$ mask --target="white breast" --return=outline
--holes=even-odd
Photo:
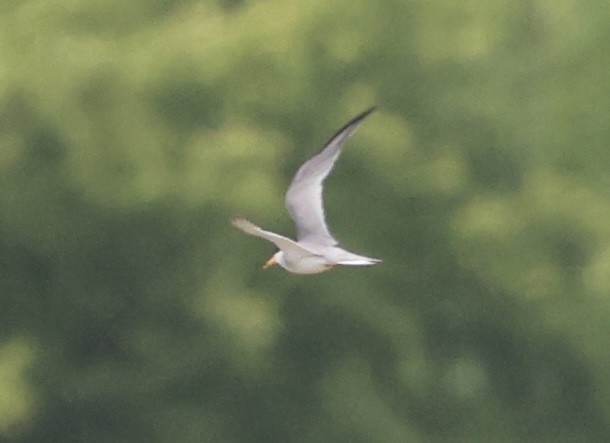
[[[296,257],[285,254],[284,255],[279,263],[283,268],[290,272],[301,274],[314,274],[323,272],[333,267],[334,266],[328,264],[327,260],[323,257],[317,256]]]

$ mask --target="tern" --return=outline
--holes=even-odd
[[[348,140],[365,118],[376,109],[370,108],[355,117],[333,135],[320,152],[306,162],[299,168],[290,185],[285,197],[285,205],[296,226],[297,234],[297,241],[263,229],[242,217],[234,217],[230,220],[233,226],[250,235],[262,238],[274,244],[279,250],[263,266],[264,270],[276,264],[290,272],[300,274],[314,274],[326,271],[337,266],[367,266],[379,263],[381,259],[371,258],[353,253],[339,247],[337,241],[331,234],[325,220],[322,195],[324,182],[341,153],[343,144]]]

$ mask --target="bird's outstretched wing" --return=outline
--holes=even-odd
[[[343,127],[329,140],[320,153],[310,159],[301,166],[294,177],[286,194],[285,203],[289,213],[296,226],[297,232],[297,240],[318,244],[331,246],[338,244],[330,233],[325,220],[322,194],[324,181],[332,169],[341,152],[341,148],[360,124],[376,108],[370,108],[354,118]]]
[[[250,235],[262,238],[276,245],[280,250],[285,251],[290,254],[299,257],[309,256],[318,254],[300,245],[296,242],[284,236],[264,230],[242,217],[235,217],[231,219],[232,225],[244,232]]]

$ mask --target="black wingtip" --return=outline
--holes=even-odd
[[[370,107],[353,118],[336,132],[325,145],[326,146],[332,142],[335,138],[344,132],[349,128],[353,126],[358,126],[362,120],[375,111],[377,108],[375,105]]]
[[[372,105],[366,110],[362,113],[362,114],[366,116],[367,115],[377,110],[377,106],[376,105]]]
[[[376,106],[372,106],[370,107],[353,118],[342,128],[342,130],[346,128],[355,124],[358,124],[377,109],[377,107]],[[337,132],[341,132],[341,130]]]
[[[356,121],[362,120],[372,113],[377,110],[377,106],[373,105],[352,119],[352,123]]]

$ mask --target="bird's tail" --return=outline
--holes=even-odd
[[[367,257],[359,255],[345,251],[344,255],[337,261],[337,264],[345,266],[368,266],[377,264],[382,262],[382,260],[375,258]]]

